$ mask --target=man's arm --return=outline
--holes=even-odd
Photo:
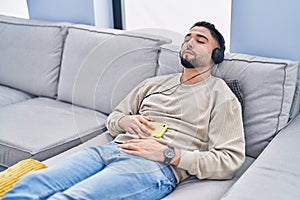
[[[144,116],[137,114],[141,102],[144,96],[143,86],[145,82],[140,84],[134,89],[128,95],[115,109],[108,117],[106,125],[111,135],[115,136],[121,133],[128,132],[132,134],[135,134],[141,137],[149,136],[151,134],[145,126],[146,124],[150,129],[153,128],[150,122],[153,121],[150,117]]]
[[[245,144],[242,117],[240,105],[237,99],[229,99],[214,108],[211,113],[211,120],[209,126],[208,141],[208,151],[198,151],[200,150],[190,151],[181,149],[181,158],[178,167],[187,170],[190,175],[195,175],[200,179],[231,179],[234,173],[242,164],[245,158]]]

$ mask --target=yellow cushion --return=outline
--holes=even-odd
[[[0,173],[0,198],[4,195],[6,191],[13,187],[13,186],[21,177],[29,172],[45,168],[47,167],[46,165],[36,160],[32,159],[25,159],[27,160],[23,160],[12,166],[1,172]]]

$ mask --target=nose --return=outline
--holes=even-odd
[[[188,41],[187,42],[187,47],[189,48],[193,48],[194,43],[194,39],[192,38]]]

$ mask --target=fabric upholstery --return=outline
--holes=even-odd
[[[164,45],[160,50],[159,59],[158,61],[159,65],[156,75],[163,75],[173,73],[181,72],[183,71],[183,67],[181,66],[180,61],[179,54],[180,48],[179,46],[171,45]]]
[[[88,147],[94,146],[105,145],[109,143],[113,140],[113,137],[108,133],[110,132],[106,131],[105,132],[75,147],[63,152],[44,161],[42,162],[44,163],[48,166],[50,167],[55,165],[58,161],[64,159],[69,156],[70,156],[75,153]]]
[[[0,47],[1,51],[0,58],[0,84],[19,89],[31,94],[39,96],[55,97],[57,94],[57,89],[59,70],[65,32],[64,26],[32,21],[19,19],[11,17],[0,16]]]
[[[8,167],[16,163],[21,160],[32,157],[38,160],[44,160],[81,143],[103,132],[105,128],[105,124],[106,116],[97,112],[47,98],[37,98],[3,107],[0,108],[0,119],[1,123],[0,130],[0,165]]]
[[[241,104],[242,108],[243,106],[243,96],[240,85],[238,81],[239,80],[227,80],[225,81],[228,86],[238,99]]]
[[[292,120],[293,119],[299,114],[300,110],[299,111],[300,107],[300,80],[298,79],[297,81],[296,90],[294,95],[292,107],[290,111],[290,119],[288,120]]]
[[[201,180],[197,179],[194,177],[192,177],[182,182],[177,186],[173,192],[163,199],[166,200],[180,200],[184,199],[193,200],[203,199],[208,200],[213,200],[220,199],[228,190],[242,175],[254,161],[254,159],[250,157],[246,157],[246,159],[244,163],[241,168],[237,171],[233,178],[229,180]]]
[[[288,124],[289,114],[292,104],[297,78],[298,62],[271,58],[267,58],[249,55],[237,54],[232,53],[227,55],[224,61],[212,70],[212,73],[226,80],[229,79],[237,79],[241,85],[244,97],[243,117],[246,140],[246,154],[253,157],[257,157],[279,131]]]
[[[298,115],[289,126],[278,134],[264,151],[253,164],[227,193],[222,199],[225,200],[252,200],[253,198],[265,200],[266,199],[278,199],[291,200],[300,199],[300,195],[299,191],[300,183],[299,179],[300,175],[300,157],[299,150],[300,136],[299,132],[300,128],[300,115]]]
[[[58,94],[58,99],[97,110],[109,114],[120,101],[140,82],[147,78],[154,76],[157,66],[157,61],[159,46],[163,43],[168,42],[159,38],[143,37],[125,32],[118,34],[106,32],[101,32],[101,30],[93,30],[75,27],[70,27],[68,35],[65,45]]]
[[[18,90],[3,86],[0,85],[0,107],[16,103],[30,99],[35,96],[23,92]]]

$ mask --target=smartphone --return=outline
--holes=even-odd
[[[158,138],[161,138],[166,131],[167,131],[168,127],[168,125],[164,123],[155,122],[151,122],[151,124],[156,128],[153,130],[147,127],[150,132],[151,132],[151,136]]]

